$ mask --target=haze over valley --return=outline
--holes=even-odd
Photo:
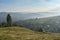
[[[1,18],[0,22],[6,21],[6,18],[7,14],[11,14],[13,22],[14,21],[22,20],[31,19],[40,18],[51,17],[56,16],[60,16],[60,13],[58,12],[38,12],[34,13],[30,12],[32,13],[26,12],[0,12],[0,20]]]

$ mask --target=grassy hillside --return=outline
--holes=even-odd
[[[0,40],[60,40],[60,34],[58,33],[46,33],[36,32],[22,27],[8,27],[10,28],[7,27],[5,28],[0,28]]]

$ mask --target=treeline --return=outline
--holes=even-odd
[[[4,22],[0,23],[0,27],[7,27],[18,26],[14,23],[12,23],[12,19],[10,14],[7,14],[6,21],[7,22]]]

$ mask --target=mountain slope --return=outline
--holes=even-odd
[[[41,28],[46,31],[49,32],[56,32],[60,33],[60,16],[57,16],[53,17],[41,18],[32,19],[26,20],[21,20],[16,22],[17,25],[21,25],[28,28],[35,30],[39,30]]]
[[[0,28],[0,40],[60,40],[60,34],[58,33],[47,33],[35,32],[31,30],[21,27],[8,27],[4,28]]]

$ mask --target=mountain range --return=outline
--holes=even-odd
[[[56,16],[60,15],[55,13],[49,12],[38,12],[34,13],[30,12],[31,13],[23,12],[0,12],[0,24],[2,22],[6,22],[7,13],[8,14],[10,14],[12,18],[13,23],[14,22],[20,20],[32,19],[36,18],[40,18],[49,17]]]

